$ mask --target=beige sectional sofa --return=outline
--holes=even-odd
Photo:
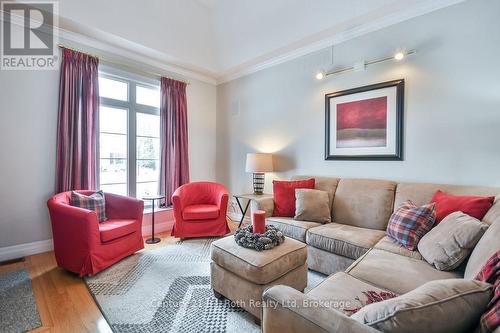
[[[370,290],[390,291],[398,295],[406,293],[429,281],[454,278],[472,279],[491,255],[500,248],[500,196],[482,221],[490,226],[466,261],[454,271],[439,271],[424,260],[418,251],[410,251],[394,242],[385,235],[385,230],[391,214],[403,201],[411,200],[418,205],[427,204],[438,189],[457,195],[482,195],[495,196],[500,193],[500,188],[435,184],[399,183],[391,181],[364,179],[343,179],[326,177],[300,176],[293,179],[316,178],[316,189],[328,191],[331,199],[332,222],[326,224],[304,221],[297,221],[292,218],[272,217],[273,203],[272,199],[257,200],[252,203],[252,210],[261,209],[266,211],[267,223],[279,227],[287,236],[306,243],[308,250],[307,264],[310,269],[329,275],[326,280],[306,294],[288,287],[278,286],[268,289],[264,294],[264,299],[276,301],[284,306],[263,308],[263,332],[375,332],[373,328],[362,324],[342,313],[343,306],[362,307],[363,291]],[[305,307],[292,309],[284,305],[291,301],[301,302],[310,300],[319,300],[330,301],[328,306]],[[342,300],[332,308],[331,301]]]

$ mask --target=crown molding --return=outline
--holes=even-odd
[[[161,72],[165,72],[165,76],[176,77],[183,80],[192,79],[215,85],[216,83],[216,73],[194,65],[181,62],[172,56],[112,34],[95,29],[89,28],[59,16],[56,21],[57,23],[53,27],[56,31],[59,40],[67,41],[77,45],[66,45],[82,49],[89,48],[93,50],[88,52],[98,56],[104,54],[109,62],[121,59],[120,63],[129,62],[134,62],[136,67],[153,67]],[[17,15],[10,14],[10,23],[20,26],[24,26],[24,18]],[[43,23],[37,20],[32,19],[30,20],[37,24]],[[4,11],[0,10],[2,20]]]
[[[128,41],[121,38],[119,42],[123,45],[117,46],[113,45],[106,41],[100,40],[93,37],[89,37],[79,33],[58,27],[59,37],[60,39],[68,41],[97,50],[98,51],[93,53],[106,53],[106,60],[112,63],[114,59],[122,63],[131,61],[144,65],[145,69],[152,67],[164,72],[166,76],[176,77],[183,80],[192,79],[215,85],[216,83],[216,77],[215,73],[187,64],[164,60],[173,58],[160,52]]]
[[[221,75],[217,76],[217,84],[228,82],[283,63],[326,48],[387,27],[452,5],[466,1],[464,0],[431,0],[416,6],[408,10],[397,12],[354,27],[342,30],[332,30],[329,36],[320,33],[321,37],[314,38],[306,38],[243,63],[223,72]]]

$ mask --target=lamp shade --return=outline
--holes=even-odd
[[[258,172],[256,173],[265,172],[269,172],[273,171],[273,167],[272,154],[260,153],[248,153],[246,157],[246,169],[245,167],[246,172]]]

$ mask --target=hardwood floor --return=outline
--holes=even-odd
[[[22,268],[28,269],[31,274],[33,290],[43,326],[30,332],[76,333],[85,332],[93,333],[102,332],[108,333],[112,331],[93,299],[82,279],[77,276],[62,269],[57,266],[53,252],[47,252],[26,257],[26,261],[0,266],[0,272],[12,271]],[[172,244],[178,240],[168,233],[158,234],[162,240],[160,243],[151,245],[145,244],[145,250],[152,249]],[[230,230],[235,230],[238,224],[234,222],[228,219]]]

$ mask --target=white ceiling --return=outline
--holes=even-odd
[[[394,0],[296,0],[276,0],[268,1],[264,0],[244,1],[220,0],[220,4],[213,13],[213,22],[215,29],[217,57],[217,67],[218,71],[224,71],[281,48],[343,23],[347,23],[358,17],[374,12],[394,3]]]
[[[150,0],[146,1],[100,0],[59,0],[60,26],[66,30],[84,34],[151,57],[173,66],[222,81],[242,75],[276,63],[394,23],[463,1],[459,0]]]

